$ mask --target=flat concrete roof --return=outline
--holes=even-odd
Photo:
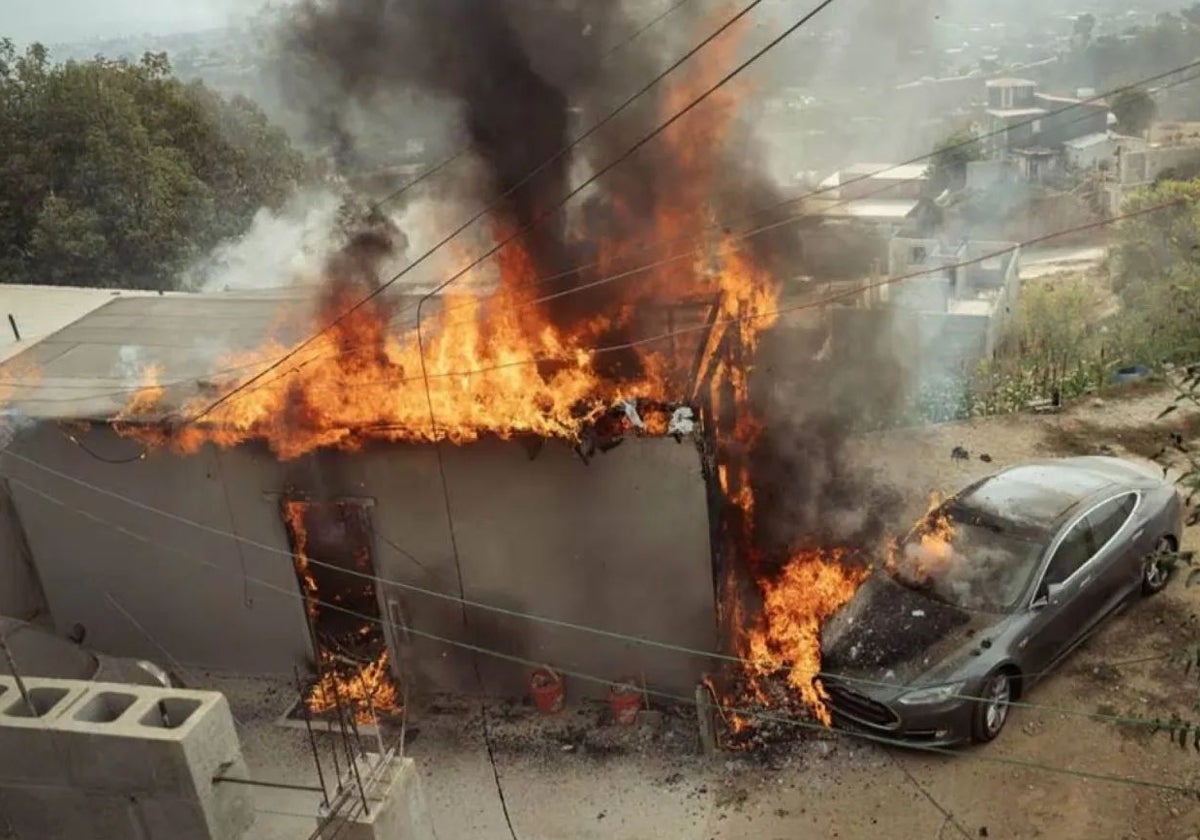
[[[1,284],[0,289],[0,317],[5,322],[0,325],[0,361],[11,358],[51,334],[117,297],[136,297],[157,296],[156,292],[23,284]],[[8,322],[10,316],[14,322],[20,335],[19,341]]]
[[[837,203],[821,211],[824,215],[832,217],[847,217],[863,219],[901,220],[905,218],[915,209],[919,202],[915,200],[899,200],[865,199],[863,200]]]
[[[1034,117],[1044,115],[1048,113],[1046,109],[1038,108],[1012,108],[1010,109],[987,109],[986,113],[992,116],[1004,119],[1018,117]]]
[[[272,291],[115,297],[25,349],[0,366],[0,402],[34,419],[110,419],[118,414],[138,388],[144,386],[147,368],[158,366],[158,382],[165,387],[164,411],[179,407],[193,397],[219,393],[215,386],[246,375],[254,368],[230,369],[229,357],[252,352],[272,338],[288,347],[313,332],[311,295],[283,289]]]

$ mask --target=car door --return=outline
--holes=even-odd
[[[1060,540],[1052,544],[1051,553],[1029,608],[1033,613],[1020,646],[1024,651],[1027,671],[1039,672],[1045,670],[1072,648],[1095,618],[1095,609],[1086,568],[1095,548],[1091,525],[1086,516],[1081,515],[1065,528]],[[1051,587],[1057,587],[1052,594]]]
[[[1130,590],[1141,583],[1141,567],[1139,563],[1129,561],[1129,553],[1136,550],[1134,537],[1130,532],[1132,515],[1138,502],[1138,493],[1129,491],[1102,502],[1086,514],[1092,529],[1096,552],[1089,564],[1090,583],[1096,590],[1094,598],[1098,605],[1097,621],[1107,615],[1120,605]]]

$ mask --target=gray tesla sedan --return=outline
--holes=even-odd
[[[822,682],[836,723],[915,743],[943,745],[990,741],[1000,733],[1008,717],[1010,700],[1019,698],[1104,621],[1141,595],[1155,594],[1166,585],[1171,567],[1161,559],[1179,549],[1184,504],[1173,486],[1163,481],[1158,470],[1107,457],[1078,457],[1026,463],[1006,469],[971,485],[930,512],[824,628]]]

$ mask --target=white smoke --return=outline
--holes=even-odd
[[[329,189],[298,192],[277,211],[261,208],[246,233],[219,245],[209,254],[184,272],[181,285],[184,289],[203,292],[270,289],[319,283],[323,259],[336,247],[337,215],[343,199]]]

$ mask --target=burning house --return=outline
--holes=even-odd
[[[368,101],[390,85],[415,85],[458,104],[474,162],[445,189],[472,208],[487,203],[485,238],[496,258],[426,302],[381,284],[405,255],[403,237],[380,213],[353,224],[325,263],[320,291],[301,301],[257,293],[115,300],[29,349],[10,364],[10,401],[27,421],[3,460],[14,525],[60,629],[82,623],[98,647],[143,655],[164,649],[184,663],[242,672],[286,672],[300,663],[316,672],[310,707],[354,691],[380,706],[396,703],[398,683],[419,691],[476,689],[471,654],[444,639],[496,652],[478,659],[489,691],[523,694],[531,662],[614,680],[632,675],[673,693],[687,693],[718,664],[707,657],[638,644],[637,638],[753,658],[718,681],[721,694],[770,702],[778,686],[798,708],[826,718],[818,685],[820,624],[853,594],[889,509],[842,460],[849,426],[837,409],[854,393],[890,394],[901,382],[890,349],[835,371],[797,366],[796,350],[775,341],[781,281],[798,273],[800,245],[773,184],[754,167],[752,126],[738,119],[738,86],[710,90],[739,52],[738,26],[647,101],[567,157],[569,112],[604,113],[597,38],[564,56],[556,45],[585,31],[619,36],[632,28],[617,4],[564,4],[530,22],[521,3],[415,2],[385,21],[336,2],[297,11],[292,46],[306,58],[295,80],[319,72],[324,125],[338,124],[329,102]],[[632,156],[623,157],[639,139],[703,93],[705,100]],[[562,213],[558,205],[584,173],[597,171],[619,162]],[[620,65],[643,79],[659,56],[639,46]],[[491,81],[499,65],[511,94],[498,99]],[[627,638],[602,637],[567,626],[586,625]],[[739,236],[748,218],[761,230]]]

